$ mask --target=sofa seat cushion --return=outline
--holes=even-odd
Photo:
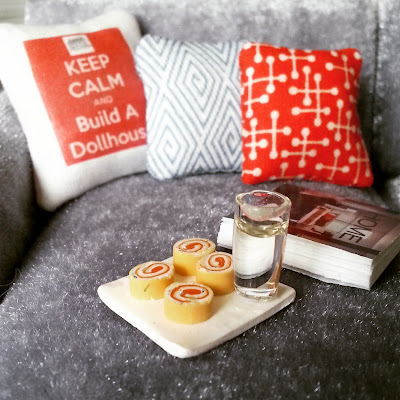
[[[240,173],[191,176],[167,182],[159,181],[144,173],[119,179],[94,189],[65,205],[51,216],[21,266],[21,276],[5,297],[0,307],[0,332],[3,350],[0,354],[0,382],[3,398],[23,399],[28,397],[55,398],[147,398],[165,393],[165,398],[181,398],[183,392],[190,398],[208,397],[210,389],[214,398],[224,398],[229,393],[236,393],[238,397],[249,398],[252,393],[262,393],[268,388],[272,397],[305,397],[311,388],[304,386],[310,375],[325,388],[333,384],[332,377],[342,382],[342,396],[356,395],[354,383],[357,379],[358,394],[368,393],[371,374],[376,377],[384,373],[387,381],[397,376],[394,359],[400,331],[398,316],[384,311],[399,291],[400,273],[395,262],[384,271],[371,292],[328,284],[285,270],[280,280],[297,291],[297,298],[292,306],[236,338],[201,356],[184,361],[172,357],[104,305],[97,295],[97,286],[127,275],[132,266],[151,259],[161,260],[171,256],[173,243],[179,239],[191,236],[205,237],[215,241],[221,217],[232,210],[235,194],[255,188],[242,183]],[[378,195],[371,189],[354,189],[308,181],[307,186],[382,204]],[[244,367],[251,376],[252,386],[242,384]],[[367,362],[366,347],[378,356],[372,363]],[[349,352],[353,358],[346,371],[341,369]],[[273,358],[274,362],[260,365],[260,356]],[[257,188],[272,189],[274,184],[262,183]],[[386,327],[391,327],[391,335],[387,335]],[[287,378],[282,380],[282,370]],[[265,369],[268,364],[268,380]]]

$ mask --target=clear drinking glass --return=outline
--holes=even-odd
[[[278,287],[285,246],[291,206],[291,200],[280,193],[260,190],[255,190],[250,192],[237,195],[236,200],[237,206],[235,211],[234,220],[233,246],[232,250],[235,288],[238,292],[250,298],[264,299],[275,295]]]

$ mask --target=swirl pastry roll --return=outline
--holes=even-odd
[[[198,262],[196,272],[196,281],[210,287],[216,295],[222,295],[230,293],[234,290],[234,276],[232,258],[229,253],[221,252],[215,252],[204,257]]]
[[[190,238],[181,240],[175,243],[173,247],[173,264],[176,270],[176,272],[182,275],[196,275],[196,266],[198,261],[203,257],[215,251],[215,243],[207,239],[197,238]]]
[[[163,298],[165,289],[174,281],[174,275],[175,271],[173,266],[163,262],[149,261],[138,265],[131,269],[129,273],[130,291],[131,295],[136,298],[145,300],[154,299],[159,299]]]
[[[164,313],[168,319],[174,322],[184,324],[193,324],[205,321],[211,317],[212,313],[212,308],[213,290],[204,285],[198,283],[176,282],[170,285],[165,291],[164,296]]]

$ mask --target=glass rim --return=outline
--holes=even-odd
[[[236,197],[236,202],[240,208],[245,208],[250,214],[261,208],[265,210],[271,210],[271,214],[278,215],[282,214],[285,211],[290,210],[292,203],[290,199],[286,196],[278,192],[274,191],[266,190],[256,189],[249,192],[240,193]],[[273,197],[278,198],[283,202],[280,204],[275,204],[275,206],[271,204],[258,205],[254,205],[244,202],[243,199],[246,195],[253,195],[256,193],[261,193],[270,196],[275,196]]]

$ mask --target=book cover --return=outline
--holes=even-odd
[[[297,236],[363,256],[372,259],[389,246],[400,234],[400,215],[394,212],[381,207],[326,193],[316,191],[290,184],[285,184],[274,189],[292,199],[292,205],[288,233]]]

